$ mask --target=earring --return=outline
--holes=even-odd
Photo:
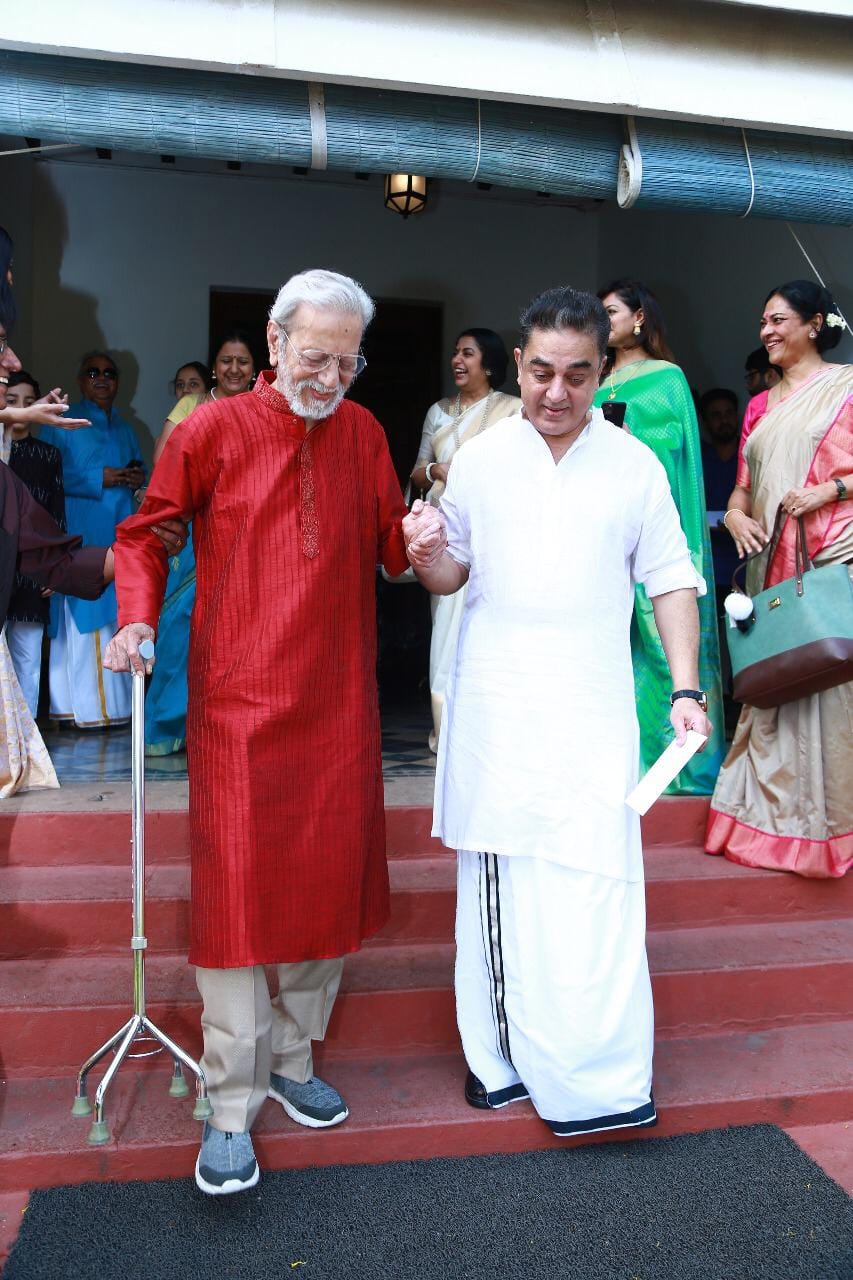
[[[817,337],[817,333],[814,329],[810,329],[809,332],[809,337],[810,339],[814,339]]]
[[[635,336],[639,336],[642,332],[642,326],[638,321],[633,327],[633,332]]]

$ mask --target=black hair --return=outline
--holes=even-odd
[[[819,353],[835,348],[840,341],[843,330],[841,326],[831,327],[826,322],[828,315],[832,313],[839,315],[838,310],[832,296],[826,288],[812,281],[799,279],[791,281],[771,289],[764,301],[765,308],[772,296],[781,296],[806,323],[816,315],[821,317],[822,323],[817,335],[816,347]]]
[[[642,332],[637,339],[637,345],[642,347],[650,357],[667,361],[674,361],[674,356],[667,340],[665,323],[661,307],[655,295],[644,283],[628,278],[619,278],[598,291],[598,296],[601,300],[614,293],[632,311],[643,310]]]
[[[31,385],[35,393],[36,399],[41,398],[41,390],[38,382],[30,373],[22,369],[8,375],[8,388],[23,384]]]
[[[744,364],[744,372],[757,372],[763,374],[771,367],[776,368],[776,366],[771,366],[768,354],[763,346],[752,351],[747,357]]]
[[[245,346],[252,356],[253,366],[255,362],[252,344],[250,337],[243,329],[233,328],[222,333],[211,349],[210,368],[214,367],[216,359],[223,346],[229,343],[239,343]]]
[[[13,291],[8,282],[7,276],[11,266],[13,254],[13,242],[7,231],[0,225],[0,321],[8,334],[12,331],[17,315]]]
[[[549,289],[535,297],[522,312],[520,318],[521,339],[520,344],[523,353],[534,330],[555,331],[571,329],[594,337],[600,357],[605,357],[610,329],[610,322],[600,300],[590,293],[577,290],[568,285]]]
[[[211,390],[212,384],[212,375],[210,370],[206,365],[199,361],[188,361],[182,363],[177,369],[172,381],[173,387],[181,370],[185,368],[191,368],[195,370],[202,380],[207,391]],[[224,344],[220,343],[220,348]]]
[[[699,397],[697,407],[700,417],[703,417],[708,406],[714,401],[720,399],[728,400],[737,412],[739,406],[738,395],[732,389],[719,387],[707,391]]]
[[[469,336],[474,339],[481,352],[483,368],[492,390],[502,386],[506,379],[509,357],[504,342],[496,332],[488,328],[476,327],[468,327],[459,332],[454,345],[457,345],[462,337]]]

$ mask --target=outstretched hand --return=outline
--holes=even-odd
[[[26,409],[15,411],[23,419],[25,415],[29,425],[49,425],[68,430],[74,430],[91,425],[90,419],[70,419],[67,415],[69,397],[57,386]]]
[[[415,568],[429,568],[443,555],[447,542],[446,527],[444,519],[440,512],[434,507],[418,499],[414,503],[410,512],[404,519],[402,525],[407,554],[410,564]]]
[[[118,673],[132,671],[149,675],[153,669],[153,659],[146,663],[139,654],[139,644],[146,639],[155,640],[155,631],[146,623],[131,623],[120,629],[112,638],[105,649],[103,665],[108,670]]]

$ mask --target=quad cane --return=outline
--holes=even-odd
[[[95,1114],[88,1137],[89,1144],[100,1145],[109,1141],[109,1130],[104,1115],[105,1095],[125,1058],[147,1057],[159,1053],[165,1048],[172,1055],[173,1067],[169,1095],[183,1098],[190,1092],[181,1067],[185,1067],[196,1076],[196,1101],[193,1113],[195,1119],[204,1120],[212,1114],[204,1073],[196,1062],[149,1019],[145,1007],[145,950],[148,942],[144,934],[144,827],[145,799],[144,712],[145,678],[142,672],[132,671],[132,895],[133,1014],[130,1019],[103,1045],[85,1061],[78,1074],[76,1094],[72,1109],[73,1116],[88,1116],[93,1110],[87,1094],[87,1077],[92,1068],[112,1050],[114,1055],[97,1088],[95,1095]],[[150,661],[154,653],[154,645],[149,639],[139,645],[139,653],[144,662]]]

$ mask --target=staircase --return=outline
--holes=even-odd
[[[853,876],[833,883],[741,868],[701,852],[707,800],[675,799],[659,801],[645,821],[650,960],[656,1007],[655,1093],[661,1123],[641,1138],[761,1120],[781,1124],[815,1151],[844,1148],[845,1123],[853,1116]],[[69,1114],[79,1063],[129,1016],[131,1001],[128,789],[118,783],[105,797],[89,784],[13,803],[0,814],[0,1180],[0,1218],[28,1189],[78,1181],[190,1176],[198,1153],[199,1125],[191,1119],[192,1103],[167,1096],[171,1061],[163,1056],[124,1065],[107,1098],[111,1142],[95,1149],[87,1144],[88,1123]],[[512,1151],[560,1145],[525,1102],[492,1114],[471,1110],[461,1098],[465,1071],[457,1038],[452,987],[455,866],[453,856],[429,836],[428,793],[389,784],[388,841],[393,906],[390,924],[361,953],[349,959],[327,1039],[316,1055],[317,1069],[342,1090],[352,1114],[344,1126],[320,1133],[295,1126],[272,1102],[265,1106],[254,1132],[263,1169]],[[187,818],[180,784],[149,786],[153,806],[147,829],[147,981],[149,1014],[197,1056],[201,1050],[198,995],[185,958],[188,930]]]

